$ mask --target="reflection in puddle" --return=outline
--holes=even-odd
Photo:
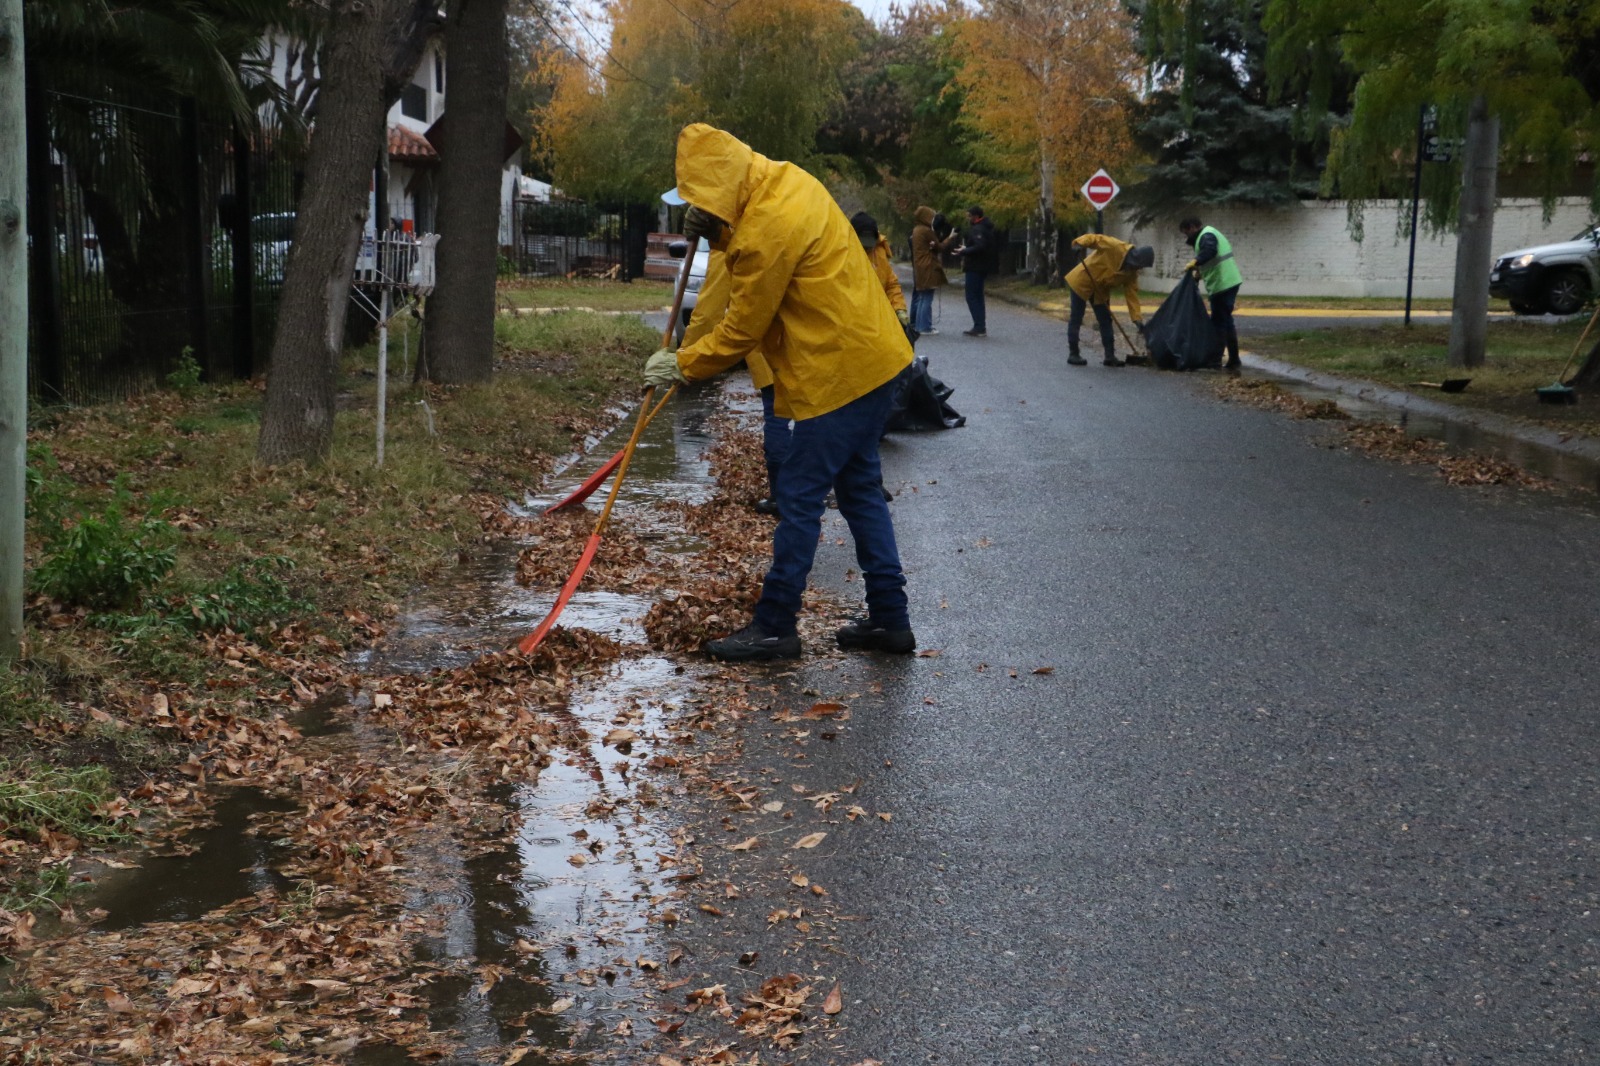
[[[279,814],[295,809],[293,803],[270,796],[256,788],[236,787],[223,794],[213,809],[214,824],[188,834],[182,843],[187,855],[146,856],[138,868],[110,872],[98,880],[92,903],[108,914],[95,928],[102,930],[120,930],[150,922],[194,920],[217,908],[268,889],[284,891],[290,882],[272,867],[281,852],[272,842],[250,832],[251,821],[258,815]]]
[[[1442,441],[1451,451],[1479,453],[1507,460],[1531,472],[1558,482],[1589,490],[1600,491],[1600,464],[1589,458],[1557,450],[1454,420],[1419,414],[1406,408],[1379,403],[1302,382],[1273,378],[1273,383],[1284,391],[1313,403],[1328,400],[1353,417],[1365,421],[1403,427],[1409,436]]]

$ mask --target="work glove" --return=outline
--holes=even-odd
[[[895,312],[900,325],[904,328],[909,328],[910,324],[910,315],[908,310],[900,309]]]
[[[722,220],[696,206],[691,205],[686,212],[683,228],[683,236],[692,239],[698,238],[707,245],[715,244],[720,237],[722,229],[725,224]]]
[[[681,371],[675,350],[668,348],[664,348],[657,351],[648,358],[645,364],[642,377],[645,387],[662,387],[677,384],[684,384],[688,382]]]

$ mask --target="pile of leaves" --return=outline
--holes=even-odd
[[[537,521],[537,539],[519,552],[516,576],[518,583],[530,587],[560,587],[573,571],[593,531],[595,516],[582,508],[547,514]],[[622,522],[614,520],[608,524],[584,581],[586,585],[620,589],[647,588],[658,580],[655,569],[639,565],[646,559],[646,543]]]
[[[1369,454],[1404,463],[1433,465],[1449,484],[1460,486],[1510,485],[1529,488],[1554,489],[1555,483],[1524,470],[1509,461],[1477,453],[1448,454],[1443,441],[1409,436],[1402,427],[1369,423],[1359,423],[1347,427],[1346,441],[1349,446]]]
[[[1330,398],[1309,402],[1269,380],[1254,378],[1227,378],[1216,383],[1216,390],[1223,398],[1256,407],[1282,411],[1298,419],[1348,421],[1351,416],[1342,410]]]
[[[646,614],[643,625],[651,647],[663,651],[690,652],[700,650],[706,641],[727,635],[745,624],[761,592],[761,579],[751,571],[736,577],[711,576],[694,579],[683,589],[664,591]]]
[[[410,946],[423,930],[422,918],[380,914],[360,899],[337,889],[323,888],[282,899],[272,891],[230,905],[195,922],[156,923],[135,929],[59,939],[25,964],[21,977],[40,990],[33,1002],[11,1009],[0,1045],[6,1061],[160,1061],[277,1063],[347,1054],[363,1043],[393,1043],[423,1051],[440,1043],[429,1034],[419,992],[430,970],[413,959]]]
[[[1308,401],[1264,379],[1235,379],[1217,382],[1217,393],[1228,400],[1268,409],[1279,410],[1301,419],[1343,421],[1346,434],[1338,443],[1379,458],[1403,463],[1433,465],[1449,484],[1460,486],[1509,485],[1553,490],[1555,483],[1523,470],[1512,462],[1478,453],[1448,454],[1443,441],[1412,436],[1399,426],[1354,420],[1331,399]]]

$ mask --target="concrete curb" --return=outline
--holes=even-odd
[[[1247,367],[1267,374],[1423,416],[1464,425],[1560,453],[1600,462],[1600,438],[1530,424],[1492,412],[1471,410],[1372,382],[1308,369],[1269,357],[1243,352],[1240,357]]]

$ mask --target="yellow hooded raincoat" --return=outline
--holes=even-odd
[[[887,238],[880,235],[876,245],[868,254],[878,278],[883,287],[893,309],[898,312],[907,310],[903,289],[894,269],[891,249]]]
[[[698,294],[694,312],[684,333],[680,347],[688,347],[711,333],[726,312],[731,286],[731,278],[724,252],[714,247],[708,257],[707,275]],[[774,379],[769,365],[760,350],[752,350],[744,358],[754,385],[759,389],[773,385]]]
[[[1072,242],[1076,246],[1090,249],[1086,258],[1066,275],[1065,282],[1070,289],[1091,304],[1107,305],[1115,288],[1122,287],[1129,316],[1136,322],[1142,322],[1142,310],[1137,291],[1138,271],[1121,271],[1122,262],[1134,245],[1103,234],[1083,234]]]
[[[909,364],[913,355],[880,280],[848,220],[820,182],[795,165],[767,159],[724,131],[700,123],[686,127],[678,140],[676,164],[679,192],[688,202],[724,220],[732,228],[724,255],[729,283],[726,310],[706,334],[678,349],[679,368],[690,381],[710,378],[754,354],[765,354],[775,380],[774,408],[779,416],[803,419],[826,414],[885,384]]]

